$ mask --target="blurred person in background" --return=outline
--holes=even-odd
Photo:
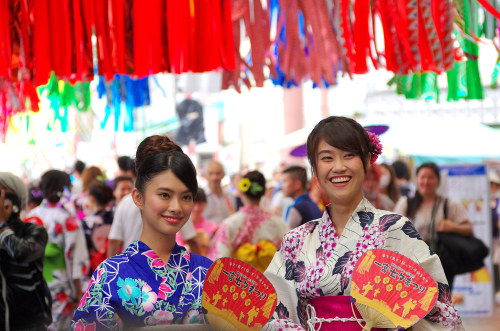
[[[113,210],[110,206],[114,198],[112,189],[104,183],[97,181],[90,184],[88,198],[92,214],[86,216],[82,221],[82,225],[85,233],[88,251],[89,252],[90,264],[88,276],[90,276],[100,263],[106,259],[106,254],[108,246],[108,237],[113,219]]]
[[[43,193],[40,188],[39,185],[40,184],[32,183],[28,186],[28,201],[25,213],[27,213],[41,204],[43,200]],[[21,214],[21,219],[25,218],[23,214]]]
[[[0,330],[47,330],[48,325],[52,322],[51,303],[51,297],[42,273],[45,248],[48,240],[47,230],[34,222],[22,222],[20,218],[20,212],[26,209],[28,192],[26,186],[19,177],[7,172],[0,172],[0,298]]]
[[[379,192],[386,195],[391,199],[394,204],[396,204],[400,197],[400,192],[396,182],[396,176],[393,166],[386,163],[382,163],[380,168],[381,172],[381,175],[379,183]]]
[[[307,172],[305,168],[300,166],[290,166],[283,171],[282,183],[281,188],[284,196],[292,198],[295,202],[287,208],[285,212],[284,219],[287,224],[292,229],[301,225],[311,220],[321,217],[322,213],[317,204],[311,200],[307,191]]]
[[[409,169],[407,165],[404,161],[395,161],[392,165],[396,175],[396,179],[395,180],[401,196],[410,197],[414,196],[415,190],[415,186],[410,181],[410,173]]]
[[[72,189],[71,193],[74,197],[75,196],[79,195],[82,191],[82,181],[81,177],[83,172],[86,167],[86,165],[83,161],[79,160],[77,160],[74,165],[74,168],[71,175],[72,183]]]
[[[207,220],[203,215],[204,210],[207,202],[206,194],[202,188],[198,188],[197,194],[194,198],[194,202],[193,207],[190,218],[196,232],[196,236],[199,247],[200,245],[201,255],[206,256],[211,246],[212,237],[217,229],[218,225],[214,223]],[[189,243],[185,241],[181,233],[179,231],[176,236],[176,240],[180,245],[185,246],[185,245],[189,246]]]
[[[213,223],[220,224],[225,219],[234,213],[236,205],[234,196],[232,196],[229,192],[224,190],[221,185],[221,182],[225,175],[225,173],[222,163],[215,161],[209,161],[205,168],[205,177],[207,181],[207,186],[205,190],[207,198],[207,204],[204,213],[205,218]]]
[[[135,166],[134,161],[131,157],[127,156],[119,156],[117,160],[118,170],[116,174],[115,173],[115,177],[124,176],[130,177],[134,179],[135,179]]]
[[[386,195],[380,192],[380,181],[382,173],[381,166],[378,164],[373,164],[366,172],[363,183],[362,188],[364,196],[366,197],[375,208],[383,210],[392,211],[395,205],[393,201]]]
[[[82,191],[79,195],[71,197],[73,203],[69,205],[71,205],[71,209],[68,207],[68,209],[78,217],[81,221],[86,215],[90,215],[92,213],[89,202],[88,197],[89,190],[90,184],[96,180],[100,181],[104,181],[104,174],[100,168],[96,166],[90,166],[84,170],[81,177],[82,183]],[[64,205],[69,206],[67,204]]]
[[[43,274],[52,295],[52,315],[53,321],[49,328],[51,330],[69,330],[71,318],[82,294],[82,280],[88,274],[89,266],[89,257],[85,237],[82,226],[75,216],[63,207],[60,200],[64,196],[64,192],[71,189],[71,183],[69,175],[65,172],[57,170],[49,170],[42,175],[40,185],[44,198],[41,204],[30,212],[27,217],[36,217],[41,221],[48,234],[48,242],[45,252],[45,256]]]
[[[113,194],[115,201],[115,206],[117,206],[126,195],[130,194],[133,188],[133,181],[132,177],[126,176],[117,176],[113,181]]]
[[[500,259],[500,194],[500,177],[496,171],[491,170],[488,175],[490,187],[490,198],[491,220],[493,256],[494,274],[494,279],[495,292],[497,292],[496,299],[500,303],[500,277],[499,273]]]
[[[398,214],[406,216],[411,220],[422,239],[433,249],[438,232],[449,232],[458,234],[463,236],[467,236],[473,233],[472,225],[468,218],[467,212],[461,203],[452,199],[445,199],[437,193],[440,182],[440,174],[438,166],[434,163],[424,163],[417,168],[416,173],[417,189],[413,198],[402,197],[395,207],[394,212]],[[453,284],[454,276],[443,263],[444,270],[451,290]],[[435,232],[431,231],[432,221],[435,225]],[[445,202],[447,214],[445,219]]]
[[[284,234],[288,231],[288,227],[281,218],[275,216],[265,211],[260,208],[260,200],[264,196],[266,189],[266,181],[263,175],[257,171],[250,171],[241,178],[238,187],[241,192],[240,196],[244,205],[240,210],[224,220],[217,230],[212,242],[212,247],[209,252],[208,257],[215,260],[221,257],[234,257],[250,264],[262,272],[266,269],[280,244]]]

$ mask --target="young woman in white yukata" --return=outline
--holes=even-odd
[[[367,169],[374,163],[382,148],[376,136],[366,132],[362,126],[354,120],[343,117],[331,116],[319,122],[309,135],[307,143],[308,158],[312,166],[313,171],[330,200],[321,219],[314,220],[294,229],[285,235],[279,249],[264,275],[273,283],[278,295],[278,302],[272,319],[263,330],[307,329],[307,318],[306,307],[309,303],[313,306],[318,303],[332,305],[332,319],[340,309],[344,312],[352,310],[349,300],[340,300],[349,296],[354,266],[362,254],[369,250],[383,248],[403,254],[423,267],[434,279],[438,285],[439,295],[435,307],[427,316],[412,327],[413,330],[426,330],[463,329],[461,320],[451,302],[451,294],[438,256],[432,253],[408,219],[400,215],[376,209],[362,194],[362,185]],[[323,323],[322,329],[328,330],[327,323]],[[325,296],[331,296],[325,301]]]
[[[143,229],[139,240],[132,243],[120,254],[109,258],[100,264],[96,270],[73,318],[72,324],[73,330],[127,329],[162,324],[204,323],[204,318],[201,302],[203,285],[206,273],[212,262],[205,257],[190,253],[183,247],[175,243],[175,235],[187,221],[193,208],[193,199],[197,192],[196,170],[188,156],[183,153],[181,148],[164,136],[152,136],[145,139],[138,147],[136,155],[136,163],[137,177],[135,187],[132,192],[132,197],[142,214]]]

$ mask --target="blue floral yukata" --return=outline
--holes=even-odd
[[[93,274],[87,289],[82,298],[73,318],[72,329],[85,331],[106,329],[116,330],[131,327],[140,327],[164,324],[204,323],[204,316],[202,312],[202,293],[205,277],[212,261],[202,256],[187,252],[185,248],[176,244],[166,265],[146,244],[140,241],[136,241],[131,244],[121,253],[102,262]]]

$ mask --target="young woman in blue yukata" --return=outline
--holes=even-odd
[[[187,221],[193,207],[193,199],[197,192],[198,187],[195,168],[188,156],[183,153],[181,148],[164,136],[151,136],[142,141],[137,150],[136,157],[137,180],[132,195],[135,203],[142,212],[143,230],[139,240],[132,243],[121,253],[102,262],[93,274],[89,285],[81,300],[73,318],[72,325],[73,330],[88,330],[132,328],[164,324],[204,323],[201,300],[204,280],[212,261],[202,256],[190,253],[183,247],[175,243],[175,235]]]

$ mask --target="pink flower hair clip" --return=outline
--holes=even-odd
[[[377,135],[369,131],[367,131],[367,133],[369,137],[370,142],[373,143],[374,147],[374,148],[370,162],[372,164],[374,164],[378,158],[378,157],[382,152],[382,148],[383,148],[379,138]]]

